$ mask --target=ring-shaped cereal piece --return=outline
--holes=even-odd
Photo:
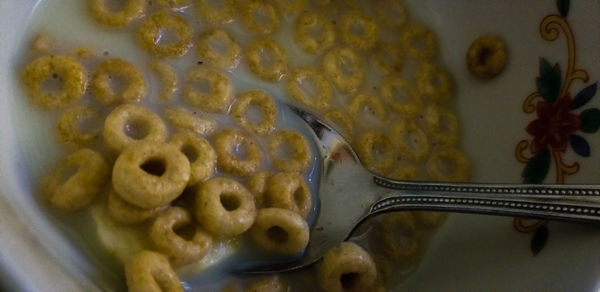
[[[257,208],[262,208],[266,207],[266,197],[267,183],[268,179],[273,173],[269,171],[261,171],[252,175],[248,180],[246,184],[248,189],[254,196]]]
[[[193,226],[194,230],[193,236],[189,239],[184,238],[175,232],[176,229],[191,225],[195,225],[191,214],[183,208],[179,207],[170,207],[155,219],[150,229],[150,238],[160,251],[165,253],[175,265],[184,265],[198,260],[205,256],[212,244],[212,237],[198,226]]]
[[[433,32],[425,27],[418,25],[411,25],[404,29],[401,34],[401,41],[404,52],[411,58],[419,60],[432,59],[437,53],[437,39]]]
[[[142,208],[135,205],[129,203],[123,199],[112,189],[111,189],[108,195],[107,204],[107,210],[111,217],[120,222],[126,224],[139,224],[157,215],[166,209],[169,205],[165,205],[151,208]]]
[[[320,289],[325,292],[354,291],[372,291],[376,283],[377,273],[375,263],[368,252],[354,242],[342,242],[325,253],[321,262],[317,268],[317,277]]]
[[[371,58],[373,65],[384,74],[392,74],[401,72],[404,66],[405,59],[404,54],[399,46],[397,45],[385,42],[379,42]]]
[[[413,214],[418,223],[422,226],[429,228],[434,228],[438,227],[445,222],[448,216],[448,212],[426,211],[414,211]]]
[[[218,1],[221,7],[217,7],[213,6],[210,2],[214,2],[210,0],[196,0],[194,4],[196,13],[200,16],[200,18],[210,24],[215,25],[220,25],[232,22],[234,19],[236,12],[235,8],[236,6],[235,0],[228,0]]]
[[[253,0],[248,0],[239,5],[241,17],[241,22],[248,31],[257,34],[268,34],[276,32],[278,29],[280,24],[279,13],[271,1]]]
[[[63,210],[70,211],[76,211],[90,204],[105,185],[110,173],[110,168],[100,153],[90,149],[83,148],[68,155],[59,162],[58,166],[45,177],[42,182],[42,196],[46,199],[53,205]]]
[[[196,50],[199,57],[208,64],[224,70],[231,71],[237,67],[241,58],[241,47],[226,30],[220,29],[210,29],[201,33],[197,41]],[[220,49],[224,46],[224,50]]]
[[[350,11],[343,14],[340,20],[341,38],[346,45],[361,51],[365,51],[369,50],[375,46],[379,37],[379,30],[377,25],[373,20],[363,13],[356,11]]]
[[[138,39],[145,50],[155,56],[160,57],[169,58],[180,57],[186,54],[191,47],[193,42],[193,29],[187,21],[173,13],[163,11],[159,11],[152,14],[143,20],[138,30]],[[161,40],[163,34],[168,32],[175,35],[176,41],[163,43]]]
[[[284,14],[293,15],[298,13],[305,9],[305,8],[308,4],[308,0],[275,0],[275,4],[278,9]]]
[[[385,0],[378,3],[375,7],[375,12],[377,19],[385,25],[392,27],[401,27],[407,22],[408,18],[408,11],[404,5],[401,0]]]
[[[161,118],[149,109],[140,105],[130,104],[124,104],[114,109],[107,117],[104,123],[103,133],[104,144],[109,148],[117,152],[120,152],[129,146],[140,141],[162,142],[166,140],[167,136],[167,130],[165,125]]]
[[[237,176],[247,176],[257,171],[261,164],[263,159],[263,152],[257,141],[249,135],[240,130],[230,129],[223,129],[215,135],[214,144],[217,155],[217,164],[219,169],[224,172]],[[235,149],[241,147],[245,157],[241,158],[235,154]]]
[[[159,76],[161,84],[161,88],[159,96],[159,100],[163,102],[169,101],[173,99],[174,95],[177,90],[178,86],[178,81],[177,74],[174,68],[166,62],[161,60],[153,60],[150,64],[150,68]]]
[[[214,172],[215,166],[216,166],[217,154],[210,144],[208,140],[193,132],[189,131],[174,133],[170,138],[169,143],[177,147],[181,152],[185,154],[189,161],[191,173],[188,185],[194,185],[210,178]]]
[[[336,38],[336,33],[334,27],[329,20],[320,14],[313,12],[304,12],[297,18],[294,36],[297,44],[308,53],[318,55],[329,49],[335,44]],[[313,34],[314,31],[319,31],[318,35]]]
[[[467,52],[466,58],[467,62],[467,66],[470,72],[477,77],[483,79],[489,79],[501,73],[506,63],[507,55],[504,42],[498,37],[491,35],[485,35],[487,36],[482,36],[473,41]]]
[[[256,208],[253,196],[244,186],[235,180],[223,178],[213,178],[202,184],[197,192],[196,197],[195,213],[198,220],[203,227],[212,234],[218,237],[230,237],[238,235],[249,229],[255,221],[256,213]]]
[[[144,15],[146,6],[146,0],[127,0],[122,8],[117,11],[111,11],[107,2],[112,2],[108,0],[90,0],[88,3],[88,7],[94,19],[98,22],[104,25],[114,27],[124,27],[134,20],[140,18]]]
[[[49,109],[55,109],[72,103],[80,98],[84,95],[87,79],[85,70],[81,63],[74,58],[67,56],[51,55],[37,58],[27,65],[24,70],[23,77],[23,81],[25,89],[32,102],[38,106]],[[49,78],[54,78],[62,83],[62,88],[58,91],[44,89],[44,85]]]
[[[190,178],[190,165],[186,156],[176,147],[167,143],[151,142],[139,142],[132,147],[126,148],[118,157],[113,167],[112,176],[113,188],[123,199],[132,204],[144,208],[152,208],[168,204],[182,193]]]
[[[323,114],[323,116],[327,121],[331,122],[336,129],[342,136],[348,140],[351,140],[353,136],[353,121],[347,113],[340,109],[331,109]]]
[[[361,87],[365,82],[364,64],[360,56],[350,48],[339,47],[333,49],[326,54],[323,59],[323,67],[325,76],[335,85],[337,89],[344,93],[350,93],[355,91]]]
[[[400,167],[394,171],[388,176],[391,178],[397,180],[417,180],[419,177],[419,170],[414,166],[410,165],[406,165]]]
[[[365,93],[359,93],[352,98],[349,103],[348,108],[348,112],[351,118],[355,121],[361,121],[361,115],[366,111],[381,122],[384,123],[388,120],[388,114],[386,106],[380,98],[376,95]]]
[[[461,152],[454,148],[445,148],[433,152],[426,164],[426,168],[427,172],[431,178],[437,181],[456,182],[466,181],[469,177],[469,173],[470,169],[468,160]]]
[[[309,144],[304,136],[294,131],[288,130],[280,130],[273,133],[267,137],[267,145],[269,157],[275,169],[285,172],[297,172],[301,173],[307,170],[311,164],[312,154]],[[280,153],[282,146],[284,151],[290,153]]]
[[[333,90],[330,84],[321,73],[319,73],[316,69],[307,67],[293,69],[287,81],[287,89],[291,97],[305,105],[311,108],[322,110],[328,108],[333,94]],[[314,93],[302,87],[304,83],[309,83],[307,86],[313,85],[314,89]]]
[[[419,66],[416,75],[416,86],[419,93],[424,97],[426,97],[436,101],[445,101],[449,99],[453,90],[452,80],[449,74],[441,68],[433,63],[425,62]]]
[[[277,107],[275,102],[270,95],[263,91],[259,90],[252,90],[242,94],[237,97],[235,102],[233,105],[230,113],[234,120],[245,129],[259,135],[267,135],[274,129],[277,121]],[[251,106],[254,106],[261,110],[261,120],[257,122],[252,122],[248,117],[248,112]]]
[[[278,275],[273,275],[275,276],[262,277],[255,280],[246,285],[244,291],[249,292],[284,292],[289,291],[289,287],[287,283],[282,280]]]
[[[396,163],[397,153],[396,149],[391,140],[387,135],[377,132],[365,132],[357,136],[354,142],[355,149],[361,161],[366,168],[376,173],[384,175],[388,174],[392,169]]]
[[[249,67],[250,71],[265,81],[274,82],[278,81],[287,73],[288,67],[288,62],[285,50],[273,40],[269,38],[261,38],[253,41],[248,45],[247,49],[246,60]],[[266,64],[263,60],[264,54],[269,60]]]
[[[143,250],[127,259],[124,264],[125,273],[128,291],[133,292],[185,292],[179,278],[171,266],[166,256],[162,254],[153,251]]]
[[[430,145],[427,135],[420,127],[417,123],[409,119],[400,119],[391,126],[391,135],[400,152],[401,158],[406,158],[409,160],[420,161],[429,155]]]
[[[287,209],[295,212],[305,218],[309,215],[312,209],[312,200],[310,190],[303,176],[297,173],[292,172],[288,173],[281,172],[269,177],[267,182],[266,195],[267,203],[269,207],[273,207]]]
[[[190,112],[182,107],[168,107],[164,110],[164,114],[166,121],[179,130],[187,131],[191,131],[198,134],[203,135],[207,135],[211,134],[215,130],[217,126],[217,122],[211,118],[198,113],[199,112]]]
[[[139,70],[131,63],[125,60],[117,58],[113,58],[102,62],[95,70],[92,76],[90,88],[91,92],[96,99],[105,105],[118,103],[133,102],[138,101],[144,97],[147,93],[147,87],[145,79]],[[111,80],[118,79],[123,80],[125,85],[120,91],[115,92],[111,86]]]
[[[421,112],[422,106],[422,101],[421,97],[417,92],[413,85],[399,77],[387,77],[384,81],[380,88],[380,94],[383,100],[387,103],[389,107],[397,113],[403,116],[414,116]]]
[[[309,228],[307,222],[297,213],[286,209],[276,208],[266,208],[258,211],[254,224],[249,231],[250,237],[254,243],[264,250],[275,253],[280,254],[292,255],[297,254],[303,250],[308,245],[309,237]]]
[[[418,253],[421,247],[421,233],[415,222],[413,214],[409,212],[398,212],[383,215],[379,226],[377,226],[378,231],[374,239],[377,239],[378,244],[385,255],[397,261],[406,261],[414,259]]]
[[[230,79],[226,74],[219,71],[209,69],[202,67],[193,67],[188,73],[186,77],[186,85],[183,92],[183,97],[187,103],[204,111],[216,113],[226,112],[234,98],[233,91],[233,87]],[[194,84],[198,84],[202,86],[208,85],[208,92],[197,90]]]
[[[63,112],[60,117],[57,124],[57,131],[59,140],[64,143],[72,147],[77,147],[89,144],[95,140],[100,135],[100,130],[93,127],[84,129],[81,128],[81,123],[85,121],[94,121],[100,119],[100,114],[93,107],[82,105],[67,109]]]
[[[431,135],[433,142],[444,145],[453,145],[457,142],[459,130],[458,127],[458,121],[455,115],[450,111],[435,105],[430,105],[424,110],[423,116],[426,128],[429,134]]]

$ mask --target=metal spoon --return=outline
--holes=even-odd
[[[239,271],[245,274],[256,274],[294,271],[308,266],[319,260],[327,250],[347,239],[358,225],[369,217],[386,212],[413,210],[431,210],[511,216],[517,216],[566,221],[593,222],[600,222],[600,186],[592,185],[548,185],[449,183],[396,181],[372,174],[362,166],[358,157],[352,148],[339,133],[311,113],[287,104],[309,127],[318,146],[323,164],[318,196],[320,201],[317,220],[311,231],[310,240],[301,258],[288,262],[265,265]]]

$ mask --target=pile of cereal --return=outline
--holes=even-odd
[[[270,88],[285,91],[290,98],[279,97],[320,114],[352,142],[365,166],[377,174],[400,179],[466,180],[469,171],[468,162],[457,148],[458,120],[447,107],[453,91],[451,78],[436,61],[438,50],[435,34],[423,26],[409,22],[407,10],[400,0],[371,1],[335,0],[222,0],[127,0],[116,8],[106,0],[87,0],[88,12],[99,26],[117,33],[131,33],[147,62],[143,68],[128,60],[81,48],[73,50],[59,47],[47,34],[35,39],[31,61],[23,68],[23,86],[33,105],[60,113],[56,121],[57,137],[70,151],[41,182],[42,197],[59,210],[90,212],[97,224],[99,241],[123,266],[129,291],[183,291],[180,277],[187,267],[195,266],[198,273],[210,266],[220,246],[231,246],[234,252],[244,237],[268,254],[296,255],[308,245],[310,227],[307,221],[316,208],[310,184],[315,158],[309,142],[302,134],[284,126]],[[367,223],[373,226],[370,243],[345,242],[328,252],[308,280],[292,275],[244,281],[247,291],[287,291],[289,283],[303,282],[326,291],[367,291],[397,285],[391,271],[413,269],[423,251],[428,229],[440,226],[446,215],[429,212],[388,214]],[[255,78],[252,88],[237,88],[236,77],[246,70]],[[160,80],[160,91],[151,90],[148,73]],[[184,65],[179,61],[192,56],[198,61]],[[237,283],[225,288],[237,290]]]

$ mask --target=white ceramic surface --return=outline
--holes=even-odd
[[[540,24],[546,16],[559,13],[556,2],[543,0],[519,1],[515,0],[479,1],[412,0],[407,2],[413,17],[432,27],[439,37],[441,57],[455,78],[457,107],[463,131],[463,148],[472,161],[472,181],[519,182],[524,165],[515,158],[515,148],[518,142],[532,138],[525,130],[526,125],[537,118],[535,113],[524,113],[522,107],[525,98],[536,90],[535,78],[539,75],[540,58],[545,58],[565,69],[569,62],[564,32],[560,31],[558,39],[549,42],[540,36]],[[18,60],[30,18],[30,10],[37,2],[24,0],[0,0],[0,138],[0,248],[1,278],[14,289],[25,291],[95,291],[86,277],[94,267],[82,255],[72,254],[68,241],[57,235],[56,228],[32,198],[30,187],[22,176],[28,173],[24,159],[51,159],[40,145],[46,139],[52,139],[52,134],[42,130],[35,131],[35,125],[44,122],[33,109],[23,106],[17,78]],[[515,230],[512,219],[469,215],[453,215],[436,235],[418,269],[396,290],[401,291],[596,291],[600,286],[600,228],[552,222],[547,225],[549,236],[544,248],[535,255],[530,248],[533,233],[520,233]],[[574,36],[575,67],[587,71],[590,80],[585,84],[577,80],[570,86],[573,95],[600,78],[599,56],[600,34],[600,8],[597,1],[572,1],[567,19]],[[472,77],[466,69],[464,55],[471,41],[478,36],[491,33],[501,36],[506,42],[510,57],[504,72],[494,80],[483,82]],[[600,134],[582,134],[590,144],[591,154],[588,158],[579,157],[569,148],[563,158],[567,163],[580,162],[579,172],[564,178],[567,183],[585,182],[597,184],[600,167]],[[554,182],[556,169],[552,166],[545,182]],[[600,98],[595,97],[585,107],[600,107]],[[65,27],[67,31],[77,28]]]

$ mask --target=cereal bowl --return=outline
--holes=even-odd
[[[446,143],[454,143],[469,162],[470,182],[597,183],[599,106],[596,90],[600,72],[596,64],[598,2],[551,1],[474,3],[467,1],[402,1],[402,7],[395,1],[332,1],[317,14],[311,14],[323,0],[303,6],[266,4],[256,1],[242,1],[219,15],[193,12],[206,1],[152,1],[130,1],[124,9],[131,12],[117,22],[100,17],[82,1],[17,1],[0,2],[0,64],[4,71],[0,76],[0,135],[1,190],[0,195],[0,283],[10,290],[35,291],[118,291],[126,288],[121,266],[97,245],[98,227],[89,223],[96,213],[67,213],[56,210],[39,196],[40,181],[52,166],[74,149],[58,140],[55,128],[59,113],[37,105],[23,80],[24,68],[38,56],[63,53],[83,64],[88,80],[83,104],[97,107],[104,116],[122,99],[132,104],[145,97],[145,106],[158,113],[169,105],[173,119],[194,129],[214,146],[223,122],[257,139],[258,148],[269,149],[269,140],[260,137],[282,132],[279,124],[304,134],[289,116],[270,116],[257,125],[245,100],[262,100],[260,92],[310,109],[327,118],[359,149],[371,126],[393,138],[417,125],[427,125],[431,106],[441,106],[456,118],[459,135],[447,137],[423,133],[429,140],[411,151],[394,140],[389,148],[404,153],[408,158],[398,160],[367,150],[361,156],[373,155],[373,171],[408,179],[412,172],[396,173],[412,159],[422,161],[414,171],[426,172],[426,157]],[[598,289],[597,273],[600,232],[595,226],[550,222],[531,219],[452,214],[434,231],[425,231],[416,256],[390,261],[376,253],[387,245],[371,234],[378,230],[376,222],[357,243],[371,252],[384,288],[393,291],[453,291],[514,290],[589,291]],[[103,91],[117,91],[126,85],[94,83],[102,61],[119,58],[142,70],[129,94],[93,101]],[[236,279],[204,266],[204,273],[190,268],[175,269],[191,291],[251,287],[253,278]],[[273,163],[266,149],[257,164],[273,164],[267,171],[301,171],[313,196],[317,191],[319,159],[302,156],[298,161]],[[254,164],[230,165],[219,148],[208,167],[228,179],[259,171]],[[294,291],[318,288],[324,281],[311,270],[279,277]],[[239,265],[234,255],[237,245],[217,240],[220,245],[203,263]],[[493,59],[498,48],[492,40],[480,50],[469,51],[474,40],[491,34],[505,47],[504,60]],[[409,236],[416,229],[400,215],[385,221],[387,229]],[[225,55],[206,55],[212,44],[196,40],[212,35],[224,42]],[[313,23],[323,25],[321,40],[311,32],[287,33]],[[165,34],[166,45],[157,46],[155,25],[171,31],[174,35]],[[219,102],[212,104],[204,102],[206,88],[218,88]],[[504,64],[491,73],[473,67],[491,60]],[[102,153],[111,167],[122,147],[115,146]],[[309,225],[315,210],[288,214]],[[279,208],[291,202],[274,198],[272,190],[265,204]],[[426,174],[411,177],[423,179],[462,179],[466,178]],[[440,73],[436,87],[418,78]],[[165,202],[146,202],[142,209],[155,208],[160,213]],[[208,85],[192,84],[197,76],[207,76],[212,71]],[[266,10],[265,23],[258,23],[251,13]],[[251,229],[249,223],[230,232],[237,235]],[[426,230],[427,221],[414,214],[420,229]],[[207,227],[211,234],[223,232],[219,227]],[[212,185],[200,177],[200,189]],[[146,14],[138,12],[136,4],[146,6]],[[261,53],[270,52],[272,58],[265,62]],[[404,92],[400,103],[395,100],[397,92]],[[117,193],[130,186],[122,181]],[[354,27],[359,26],[363,37],[357,37]],[[390,18],[384,8],[399,14]],[[311,99],[310,92],[318,92],[319,99]],[[307,91],[306,78],[315,85]],[[293,185],[286,180],[278,185]],[[159,244],[148,249],[160,250]]]

